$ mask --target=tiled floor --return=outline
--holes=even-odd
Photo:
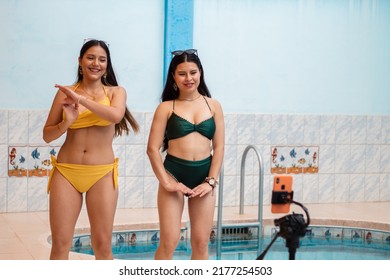
[[[14,213],[0,214],[0,260],[34,260],[32,259],[45,260],[49,258],[50,246],[48,239],[50,232],[48,212],[34,212],[32,213]],[[311,224],[328,225],[344,225],[383,230],[390,231],[390,202],[376,202],[373,203],[318,204],[304,205],[308,208],[311,219]],[[130,229],[136,227],[149,228],[158,226],[158,218],[157,209],[152,208],[148,209],[118,209],[116,214],[115,225],[115,230],[126,229]],[[246,221],[256,221],[258,211],[257,207],[245,207],[244,214],[240,215],[238,207],[223,207],[223,222]],[[263,214],[264,224],[273,223],[273,219],[282,217],[282,214],[274,214],[270,213],[270,205],[263,207]],[[89,223],[84,210],[81,214],[77,224],[77,232],[84,231],[88,231]],[[93,256],[71,253],[70,258],[74,260],[81,259],[93,259]],[[297,213],[304,213],[299,207],[293,205],[291,210]],[[183,221],[187,220],[186,214],[184,214]],[[217,210],[214,216],[217,217]]]

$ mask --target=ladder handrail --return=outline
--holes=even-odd
[[[244,151],[242,158],[241,166],[240,191],[240,214],[244,213],[244,181],[245,173],[244,175],[245,163],[246,157],[249,150],[252,149],[254,150],[257,156],[259,163],[260,172],[259,173],[259,192],[258,215],[258,253],[260,254],[262,250],[262,231],[263,209],[263,182],[264,170],[263,161],[261,156],[257,148],[253,145],[248,145]],[[222,167],[219,181],[219,195],[218,204],[217,227],[217,238],[216,255],[216,259],[221,259],[222,228],[222,217],[223,195],[223,165]]]
[[[263,160],[255,145],[248,145],[243,153],[241,164],[240,185],[240,200],[239,215],[244,214],[244,193],[245,171],[245,162],[247,154],[252,148],[256,153],[260,169],[259,174],[259,198],[258,205],[258,253],[261,253],[262,249],[262,241],[261,243],[262,237],[262,232],[263,210],[263,181],[264,171]]]
[[[222,166],[219,179],[219,187],[218,192],[219,196],[218,201],[218,206],[217,225],[217,234],[216,239],[217,237],[216,252],[216,260],[221,259],[221,253],[222,247],[221,249],[222,237],[222,216],[223,196],[223,185],[224,173],[224,169],[223,164]]]

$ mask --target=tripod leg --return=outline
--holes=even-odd
[[[295,248],[290,248],[289,251],[289,260],[295,260],[295,256],[296,250]]]
[[[277,232],[271,242],[263,252],[263,253],[259,255],[256,259],[257,260],[263,260],[266,254],[272,245],[276,240],[279,237],[280,233],[281,232]]]

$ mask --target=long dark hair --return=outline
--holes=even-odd
[[[102,47],[105,51],[107,55],[107,66],[106,73],[101,79],[102,83],[107,86],[118,86],[118,84],[113,68],[109,49],[107,43],[101,40],[91,39],[85,43],[81,48],[79,58],[83,57],[88,49],[94,46],[98,46]],[[130,129],[129,124],[136,134],[139,130],[139,125],[126,106],[124,117],[122,119],[119,123],[115,124],[115,133],[114,137],[120,136],[124,133],[129,135]],[[77,74],[77,79],[76,83],[80,83],[83,79],[83,75],[79,66]]]
[[[179,96],[179,89],[174,87],[175,82],[173,77],[175,72],[178,65],[184,62],[192,62],[196,64],[200,72],[200,82],[198,87],[198,91],[201,95],[206,96],[211,98],[210,92],[205,82],[204,71],[200,60],[196,52],[194,53],[188,53],[184,52],[179,55],[175,55],[172,59],[168,69],[165,86],[162,93],[161,98],[162,102],[170,100],[176,100]],[[163,142],[162,151],[167,150],[168,146],[168,139],[165,133]]]

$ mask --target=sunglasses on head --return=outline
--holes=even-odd
[[[176,50],[171,52],[172,55],[175,56],[181,55],[185,53],[189,55],[193,54],[197,55],[197,49],[188,49],[186,50]]]
[[[90,41],[95,41],[102,42],[108,46],[106,47],[109,47],[109,43],[105,41],[96,39],[94,38],[85,38],[83,44],[83,45]]]

